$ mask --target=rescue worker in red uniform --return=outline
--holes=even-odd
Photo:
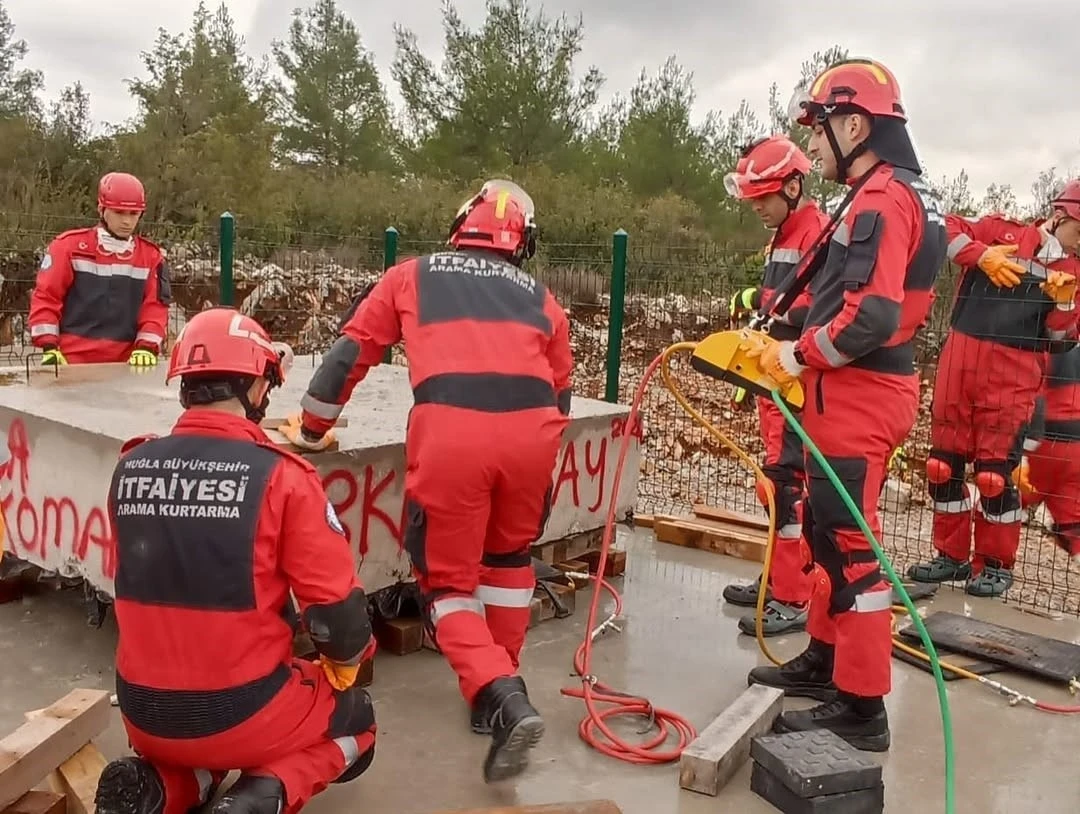
[[[1080,269],[1075,250],[1080,240],[1080,206],[1069,199],[1080,199],[1080,182],[1073,181],[1053,203],[1051,219],[1026,226],[995,215],[974,219],[948,215],[949,257],[963,269],[952,312],[951,326],[937,366],[932,413],[932,447],[925,470],[934,510],[933,542],[938,554],[933,560],[909,567],[908,577],[923,582],[966,580],[965,592],[977,596],[998,596],[1011,587],[1023,516],[1020,497],[1009,476],[1019,462],[1021,438],[1032,414],[1053,344],[1077,337],[1076,276]],[[972,461],[980,508],[974,510],[972,493],[965,482],[965,465]]]
[[[1053,521],[1051,532],[1058,545],[1072,557],[1080,557],[1080,348],[1074,345],[1070,351],[1053,354],[1043,392],[1037,401],[1034,420],[1023,444],[1024,452],[1020,463],[1012,472],[1012,481],[1018,487],[1025,508],[1044,503]]]
[[[369,693],[354,684],[361,663],[375,653],[367,602],[341,526],[312,464],[272,444],[260,427],[273,388],[282,385],[291,353],[272,341],[258,322],[232,309],[214,308],[195,315],[182,330],[170,359],[168,380],[180,376],[180,400],[185,409],[168,436],[136,438],[125,444],[110,486],[109,509],[116,537],[115,609],[118,623],[117,694],[128,738],[137,756],[112,761],[102,772],[96,795],[97,814],[183,814],[206,802],[229,770],[241,770],[241,776],[211,810],[214,814],[294,814],[330,783],[349,781],[367,770],[374,756],[375,722]],[[292,658],[293,631],[287,621],[291,592],[320,657],[319,663]]]
[[[748,203],[767,228],[776,230],[769,245],[761,286],[737,293],[732,311],[736,317],[745,311],[757,311],[796,270],[806,253],[828,225],[828,218],[811,198],[803,198],[803,180],[811,168],[810,159],[786,136],[777,135],[759,140],[745,148],[734,172],[724,177],[727,193]],[[770,399],[758,397],[759,430],[765,447],[764,473],[772,483],[777,514],[777,530],[762,628],[764,635],[777,635],[805,628],[813,582],[806,570],[810,560],[809,548],[802,536],[802,503],[805,479],[802,442]],[[773,322],[770,335],[777,339],[797,340],[810,305],[809,291],[804,291],[782,318]],[[728,584],[722,593],[731,604],[756,607],[761,576],[753,584]],[[745,634],[755,635],[755,614],[742,617],[738,625]],[[767,505],[764,494],[758,496]]]
[[[414,400],[407,427],[405,491],[407,522],[403,537],[420,588],[432,637],[459,678],[461,693],[471,709],[473,730],[492,737],[483,768],[487,783],[509,778],[526,769],[529,749],[543,737],[543,723],[518,672],[536,582],[529,547],[541,535],[551,506],[554,468],[571,407],[572,356],[567,315],[551,293],[520,267],[535,251],[534,207],[529,196],[511,181],[490,181],[460,209],[449,232],[451,251],[410,259],[389,269],[363,298],[314,375],[302,403],[300,427],[282,429],[297,446],[318,450],[357,385],[392,345],[403,339]]]
[[[63,232],[50,243],[42,260],[30,302],[29,325],[32,343],[43,351],[42,364],[127,362],[136,368],[154,367],[164,346],[171,293],[169,266],[161,249],[135,231],[146,205],[143,183],[130,174],[113,172],[102,177],[99,183],[98,205],[100,221],[97,226]]]
[[[802,423],[880,540],[881,526],[876,506],[891,455],[913,427],[919,402],[919,378],[914,365],[914,337],[926,321],[933,299],[933,286],[945,261],[946,236],[940,204],[921,177],[921,168],[906,128],[906,114],[897,80],[887,68],[870,60],[852,59],[827,68],[791,105],[797,123],[813,128],[808,154],[820,160],[823,177],[850,185],[849,205],[830,241],[825,262],[811,282],[811,308],[799,339],[768,343],[761,354],[760,365],[782,387],[800,377],[806,392]],[[891,591],[868,542],[821,465],[809,454],[806,459],[807,489],[803,515],[825,597],[815,591],[807,626],[811,639],[806,651],[780,666],[752,669],[747,681],[779,687],[792,694],[821,695],[835,690],[835,698],[811,709],[782,713],[774,726],[779,732],[829,729],[862,750],[885,751],[890,747],[890,733],[884,698],[891,690]]]

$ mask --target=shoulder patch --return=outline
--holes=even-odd
[[[345,532],[343,527],[329,498],[326,503],[325,514],[327,525],[336,532],[344,536]]]
[[[40,264],[39,271],[46,271],[51,268],[53,264],[53,260],[51,254],[48,252],[46,252],[43,257]]]

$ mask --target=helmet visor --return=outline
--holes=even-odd
[[[763,178],[752,172],[748,173],[732,173],[724,175],[724,187],[729,196],[738,199],[749,199],[761,197],[779,191],[783,186],[783,181],[776,178]]]
[[[807,126],[812,123],[813,118],[816,113],[812,98],[807,88],[796,89],[788,104],[787,113],[789,119],[792,124]]]
[[[531,221],[535,216],[535,205],[531,197],[518,185],[511,181],[503,179],[494,179],[486,182],[481,190],[480,196],[485,200],[495,200],[504,195],[515,201],[525,214],[527,220]]]

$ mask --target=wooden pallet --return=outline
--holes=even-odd
[[[0,741],[0,813],[5,814],[95,814],[94,796],[101,771],[106,764],[105,758],[91,742],[108,727],[112,713],[109,692],[99,690],[75,689],[47,708],[26,713],[27,722]],[[34,789],[44,781],[48,781],[51,791]]]
[[[663,515],[651,515],[651,524],[657,541],[687,547],[710,551],[760,563],[764,563],[768,531],[767,519],[758,516],[711,507],[700,504],[695,506],[693,514],[677,516]]]

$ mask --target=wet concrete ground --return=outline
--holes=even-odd
[[[574,685],[570,662],[584,630],[589,595],[580,594],[574,617],[546,622],[531,631],[523,668],[532,696],[548,721],[548,734],[536,752],[533,769],[515,783],[492,788],[482,783],[480,767],[487,740],[470,732],[454,678],[439,656],[428,652],[378,658],[373,692],[381,734],[372,770],[354,783],[332,787],[308,806],[313,814],[352,811],[393,814],[425,814],[449,809],[598,798],[613,798],[626,814],[764,813],[776,810],[749,791],[750,765],[746,765],[716,799],[679,790],[677,764],[644,767],[622,763],[595,753],[577,738],[577,725],[585,710],[581,701],[560,696],[559,688]],[[728,580],[753,578],[755,564],[653,542],[650,534],[628,534],[628,570],[622,581],[626,620],[622,633],[603,637],[595,647],[593,671],[615,688],[647,695],[656,705],[682,713],[701,730],[744,689],[746,671],[765,661],[753,639],[737,634],[738,609],[726,606],[719,594]],[[1053,716],[1024,707],[1010,708],[1003,698],[969,681],[948,684],[955,731],[957,810],[961,814],[1074,814],[1080,810],[1080,773],[1074,769],[1080,748],[1080,717]],[[116,630],[111,618],[100,631],[86,628],[78,592],[44,594],[0,607],[0,732],[19,726],[24,711],[49,704],[75,686],[111,688]],[[893,735],[892,751],[883,757],[887,812],[944,812],[942,733],[933,679],[921,670],[894,662],[894,690],[887,700]],[[961,593],[945,589],[929,608],[963,613],[1080,644],[1080,621],[1050,621],[985,600],[966,600]],[[998,676],[1017,689],[1056,703],[1080,703],[1056,686],[1005,674]],[[126,744],[118,716],[98,744],[109,758],[123,754]],[[805,643],[802,635],[769,641],[779,656],[795,655]]]

